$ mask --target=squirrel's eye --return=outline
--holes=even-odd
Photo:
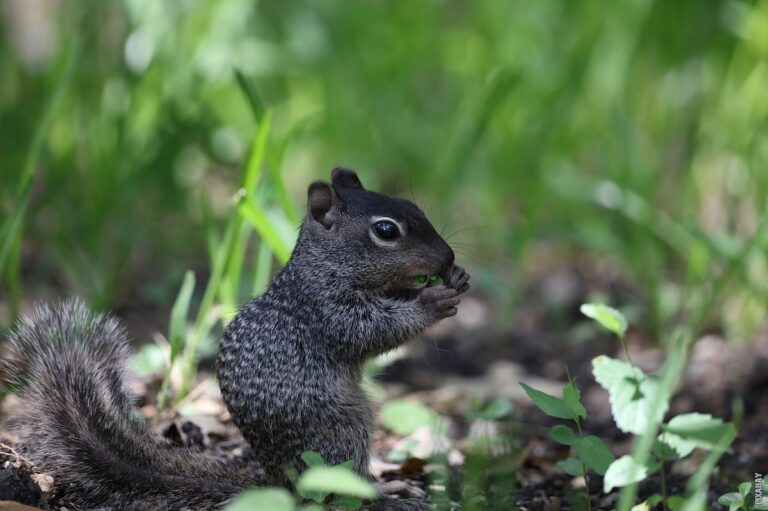
[[[394,222],[387,220],[379,220],[373,224],[372,229],[376,236],[385,241],[392,241],[400,237],[400,231],[398,226]]]

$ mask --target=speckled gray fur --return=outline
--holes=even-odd
[[[148,434],[147,425],[132,418],[132,399],[124,386],[125,337],[114,320],[88,311],[77,302],[41,309],[20,321],[9,342],[16,357],[4,363],[17,372],[24,367],[31,376],[21,394],[23,406],[14,423],[34,461],[56,473],[57,486],[66,499],[82,508],[148,509],[203,508],[221,503],[247,485],[284,483],[284,464],[304,468],[299,456],[306,450],[318,451],[330,465],[354,459],[356,472],[367,477],[373,416],[361,383],[363,364],[371,358],[402,345],[439,319],[455,314],[460,294],[469,287],[467,274],[453,263],[453,253],[415,204],[364,190],[353,171],[335,168],[331,184],[316,181],[308,190],[308,211],[293,256],[265,294],[245,305],[223,333],[218,360],[218,374],[223,397],[234,421],[248,441],[267,476],[245,476],[232,468],[209,460],[193,450],[174,448]],[[401,238],[391,243],[376,242],[370,230],[372,220],[382,217],[393,219],[403,230]],[[426,503],[407,501],[372,502],[371,509],[426,509]],[[445,284],[413,290],[414,276],[441,274]]]

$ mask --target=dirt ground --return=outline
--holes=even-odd
[[[568,449],[547,439],[547,428],[557,423],[532,406],[519,384],[520,380],[558,396],[566,379],[566,367],[576,379],[589,414],[583,430],[604,439],[617,457],[629,452],[631,440],[613,425],[607,393],[591,377],[590,360],[600,354],[622,358],[619,344],[580,315],[577,307],[586,297],[578,275],[566,272],[558,276],[561,286],[537,283],[526,302],[508,315],[490,305],[491,299],[473,294],[463,301],[459,315],[440,324],[410,347],[405,355],[386,367],[378,378],[386,398],[410,397],[438,411],[447,423],[444,448],[455,478],[463,477],[467,440],[477,435],[477,425],[467,417],[474,407],[501,398],[511,403],[511,411],[501,419],[483,425],[495,431],[511,432],[513,470],[509,476],[509,492],[503,500],[511,509],[556,511],[574,509],[574,501],[584,480],[565,475],[555,464],[568,456]],[[669,416],[695,411],[731,420],[743,412],[737,440],[721,461],[709,491],[713,510],[718,496],[768,470],[768,337],[765,331],[748,344],[738,345],[713,333],[702,336],[695,345],[678,393],[672,403]],[[180,444],[195,445],[216,457],[246,458],[249,450],[230,423],[215,386],[205,380],[211,376],[210,361],[202,362],[201,385],[185,405],[187,416],[161,420],[157,432]],[[45,509],[63,509],[50,491],[52,481],[25,462],[21,449],[15,450],[14,438],[0,430],[0,501],[13,501]],[[429,485],[430,465],[419,459],[394,462],[385,460],[403,439],[380,425],[374,439],[374,473],[382,479],[406,482],[399,491],[407,494]],[[632,328],[627,337],[633,361],[647,371],[657,371],[663,362],[663,353],[646,333]],[[689,476],[696,471],[702,457],[698,452],[669,466],[668,493],[682,495]],[[135,381],[145,416],[152,417],[156,412],[152,401],[160,382],[154,377]],[[593,509],[614,509],[618,493],[603,494],[600,476],[588,478]],[[659,477],[652,477],[640,486],[640,499],[660,491]],[[3,402],[3,415],[13,413],[14,397]]]

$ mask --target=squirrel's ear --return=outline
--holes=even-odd
[[[364,190],[364,188],[355,172],[349,169],[341,167],[335,167],[331,173],[331,180],[333,187],[341,189],[348,188]]]
[[[308,191],[308,200],[307,204],[308,210],[308,217],[322,225],[327,230],[331,230],[335,224],[339,207],[339,201],[334,191],[332,186],[325,182],[317,181],[310,184]]]

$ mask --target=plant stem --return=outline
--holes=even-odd
[[[585,463],[582,461],[583,472],[584,470],[585,490],[584,488],[587,505],[587,510],[591,511],[591,499],[589,491],[589,484],[588,469]],[[579,437],[583,438],[582,430],[580,424],[579,418],[578,417],[574,419]],[[570,381],[570,375],[568,375],[569,379]]]
[[[626,357],[629,364],[634,367],[635,366],[630,355],[624,336],[623,335],[619,337],[619,338],[624,351]]]
[[[663,507],[664,511],[669,511],[667,502],[668,496],[667,491],[665,469],[665,464],[662,459],[660,469],[660,475]]]

